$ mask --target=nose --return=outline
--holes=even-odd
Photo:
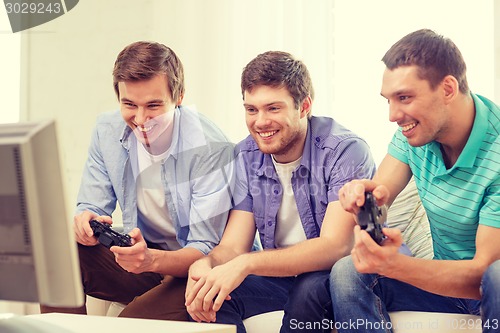
[[[256,114],[255,125],[258,127],[265,127],[269,125],[270,125],[271,122],[267,115],[267,113],[261,111]]]
[[[148,115],[146,111],[143,107],[138,107],[137,111],[134,118],[136,124],[139,125],[144,125],[149,119]]]
[[[390,122],[397,122],[402,117],[402,113],[398,106],[397,107],[396,103],[390,103],[389,101],[389,118]]]

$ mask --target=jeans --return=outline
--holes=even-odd
[[[317,333],[330,332],[333,319],[333,312],[329,288],[329,271],[318,271],[300,275],[295,279],[294,284],[289,294],[287,303],[284,308],[285,312],[280,333],[299,332]]]
[[[481,313],[483,324],[483,333],[496,332],[500,332],[500,260],[498,260],[491,265],[489,267],[483,276],[481,286],[482,300]]]
[[[388,278],[375,274],[362,274],[357,272],[349,255],[337,262],[332,269],[330,280],[330,288],[336,327],[339,333],[350,332],[392,332],[390,320],[388,312],[397,311],[412,311],[457,313],[479,315],[482,311],[483,327],[483,332],[498,332],[499,328],[500,298],[500,261],[495,262],[484,275],[482,281],[483,296],[482,301],[475,300],[447,297],[430,293],[400,281]],[[489,320],[490,325],[486,328],[485,320]]]
[[[244,280],[242,284],[231,293],[231,300],[225,301],[216,315],[216,323],[237,325],[237,333],[247,332],[243,324],[244,319],[263,313],[281,310],[285,311],[281,333],[292,332],[324,332],[320,330],[299,330],[299,323],[306,322],[320,321],[326,316],[333,319],[328,283],[329,271],[323,271],[302,274],[296,277],[266,277],[250,275]]]

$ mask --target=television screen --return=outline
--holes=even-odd
[[[64,190],[56,132],[56,125],[54,121],[40,121],[42,122],[0,124],[0,234],[2,238],[0,242],[0,299],[28,302],[37,302],[52,306],[75,307],[83,304],[83,292],[78,261],[77,248],[72,229],[72,220],[67,214],[65,203]]]

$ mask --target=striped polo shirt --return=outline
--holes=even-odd
[[[455,260],[470,259],[476,254],[475,241],[477,230],[479,224],[500,228],[500,108],[491,101],[481,96],[472,94],[476,111],[473,127],[469,138],[455,165],[449,169],[445,167],[439,143],[434,141],[419,147],[412,147],[399,129],[395,134],[389,146],[388,152],[392,156],[409,165],[414,176],[418,191],[429,220],[434,248],[434,258]]]

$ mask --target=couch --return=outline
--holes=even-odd
[[[390,227],[398,228],[402,231],[405,242],[416,257],[431,259],[433,255],[432,241],[425,211],[421,204],[413,179],[398,196],[389,210],[387,219]],[[390,313],[393,329],[395,333],[471,333],[481,332],[481,317],[470,315],[420,312],[401,311]],[[248,333],[275,333],[279,332],[284,311],[276,311],[259,315],[243,320]],[[117,316],[124,307],[123,304],[98,301],[93,300],[92,304],[100,303],[101,310],[96,314],[105,314],[111,316]],[[332,333],[336,332],[335,323],[326,321],[321,323],[323,328],[332,328]]]

